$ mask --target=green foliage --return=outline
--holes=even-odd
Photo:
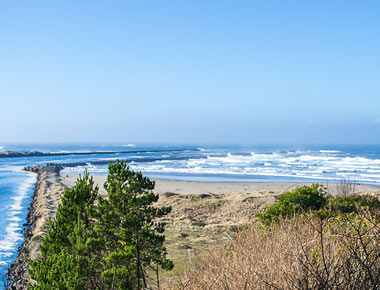
[[[80,220],[84,222],[87,229],[93,228],[91,217],[95,210],[94,203],[96,201],[98,194],[98,187],[94,186],[94,182],[86,171],[84,175],[79,177],[74,187],[71,189],[66,188],[61,198],[60,204],[58,206],[56,216],[54,220],[50,220],[47,236],[43,240],[41,247],[41,251],[43,255],[57,254],[60,253],[62,248],[66,248],[70,246],[69,238],[78,220],[78,214]]]
[[[94,187],[94,182],[86,172],[83,177],[80,176],[75,186],[71,189],[65,189],[58,207],[55,219],[51,220],[46,235],[43,240],[40,249],[42,254],[41,258],[30,262],[31,267],[30,272],[31,277],[38,283],[29,286],[30,289],[73,289],[88,288],[93,286],[89,281],[93,277],[97,277],[96,268],[98,257],[93,257],[87,254],[92,252],[96,240],[93,233],[93,221],[90,217],[94,209],[94,203],[98,194],[98,187]]]
[[[335,196],[337,197],[327,196],[324,187],[318,184],[314,184],[311,186],[304,186],[293,191],[284,193],[278,197],[276,202],[271,206],[267,207],[263,212],[255,215],[262,224],[268,226],[274,221],[278,221],[280,217],[283,218],[292,217],[302,213],[308,212],[313,215],[322,218],[326,218],[341,215],[346,215],[351,220],[353,215],[359,212],[365,211],[374,212],[380,212],[380,202],[378,198],[367,195]]]
[[[30,261],[32,267],[30,272],[31,276],[37,283],[29,285],[28,289],[97,289],[103,283],[98,279],[99,275],[96,271],[99,265],[99,257],[92,257],[89,253],[92,247],[92,231],[86,229],[85,224],[79,218],[74,225],[73,231],[68,237],[70,247],[62,247],[60,252],[55,254],[45,255],[42,258],[35,261]]]
[[[154,183],[140,173],[131,171],[125,162],[118,162],[109,166],[109,173],[105,186],[108,193],[108,199],[101,198],[98,194],[98,189],[87,173],[78,179],[76,185],[71,189],[66,189],[57,210],[56,218],[50,222],[47,235],[43,240],[41,247],[42,258],[30,262],[30,275],[37,282],[29,286],[30,289],[140,289],[148,287],[148,274],[155,273],[158,284],[158,267],[167,270],[173,269],[173,263],[166,258],[167,253],[163,244],[165,239],[163,235],[165,224],[156,220],[171,212],[171,207],[156,208],[152,205],[158,200],[158,195],[153,193]]]
[[[203,227],[207,224],[201,221],[195,221],[190,224],[193,226]]]
[[[98,205],[96,215],[98,220],[95,229],[105,247],[105,269],[102,273],[108,286],[112,286],[121,289],[147,288],[147,269],[158,269],[153,266],[159,266],[164,269],[169,270],[173,268],[173,263],[166,258],[166,250],[163,245],[165,237],[159,233],[164,233],[164,223],[155,221],[156,219],[164,216],[171,211],[171,207],[156,208],[151,205],[158,200],[158,195],[153,193],[154,182],[145,177],[141,173],[130,170],[125,163],[109,164],[109,174],[104,186],[108,193],[108,199],[98,198]]]
[[[347,213],[358,212],[358,210],[363,210],[363,209],[372,211],[380,209],[380,202],[378,198],[372,196],[366,195],[353,195],[347,196],[330,197],[327,202],[326,207],[329,211],[334,212]]]
[[[278,196],[277,201],[271,206],[266,208],[264,212],[256,215],[260,222],[265,225],[269,225],[274,221],[278,220],[279,217],[289,217],[295,214],[307,211],[312,209],[317,210],[323,207],[326,203],[326,193],[325,189],[322,185],[316,184],[311,185],[313,186],[305,186],[298,188],[293,191],[287,192]]]

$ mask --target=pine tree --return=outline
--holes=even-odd
[[[109,174],[104,186],[108,193],[108,199],[98,198],[97,219],[95,230],[103,244],[106,255],[103,275],[108,286],[120,289],[142,289],[148,286],[148,276],[151,269],[157,269],[159,265],[162,269],[171,270],[174,264],[166,258],[166,250],[163,245],[165,238],[163,234],[165,224],[156,220],[172,211],[170,207],[155,208],[152,204],[158,201],[158,195],[153,193],[154,182],[145,177],[141,173],[130,170],[126,163],[118,161],[114,164],[109,164]]]
[[[101,284],[100,274],[98,273],[100,257],[95,254],[95,250],[98,246],[98,241],[94,235],[94,221],[91,217],[95,209],[94,203],[98,195],[98,186],[94,187],[94,182],[86,172],[83,177],[79,177],[75,186],[71,189],[66,188],[59,204],[55,219],[51,220],[45,237],[40,248],[42,257],[34,261],[30,261],[31,269],[29,271],[32,279],[37,281],[28,287],[32,289],[82,289],[91,287],[96,284]]]
[[[86,229],[83,221],[78,218],[77,222],[74,226],[73,231],[68,237],[70,247],[63,247],[59,253],[48,255],[44,255],[42,259],[31,262],[32,268],[30,272],[32,277],[37,283],[29,285],[28,289],[99,289],[102,285],[102,280],[100,274],[95,271],[99,268],[99,257],[93,258],[89,253],[89,249],[91,249],[92,231]]]
[[[109,173],[105,186],[109,196],[106,200],[98,195],[98,187],[94,185],[93,179],[86,173],[78,179],[76,185],[71,189],[66,189],[57,210],[56,217],[50,223],[46,236],[43,240],[41,247],[42,258],[30,262],[31,267],[30,272],[31,277],[35,282],[29,285],[29,289],[137,289],[148,288],[148,277],[155,272],[157,285],[159,285],[158,272],[159,267],[168,270],[173,269],[173,263],[166,258],[167,254],[163,244],[165,240],[163,233],[165,224],[156,220],[171,212],[171,207],[154,208],[153,203],[158,201],[158,195],[153,193],[154,183],[140,173],[130,170],[126,163],[118,161],[109,165]]]
[[[79,177],[75,185],[72,189],[65,188],[64,194],[62,195],[61,200],[58,206],[55,219],[50,221],[47,236],[45,237],[41,246],[41,252],[45,255],[59,253],[62,247],[67,247],[70,245],[69,240],[69,234],[71,234],[76,223],[79,215],[79,219],[85,223],[85,227],[89,228],[93,227],[93,221],[91,221],[91,217],[95,210],[94,202],[96,201],[98,194],[98,186],[95,186],[92,176],[91,179],[86,171],[84,175]]]

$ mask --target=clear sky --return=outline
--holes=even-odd
[[[67,1],[0,1],[0,143],[13,142],[126,142],[233,143],[237,144],[276,143],[380,143],[380,1],[288,1],[284,0],[240,1],[156,1]]]

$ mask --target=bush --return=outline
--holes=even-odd
[[[305,186],[298,188],[293,191],[279,195],[275,203],[264,210],[264,212],[256,214],[256,216],[261,223],[266,226],[270,225],[274,221],[278,221],[280,217],[283,218],[288,218],[298,214],[308,212],[313,215],[322,218],[326,218],[341,215],[354,214],[359,212],[365,210],[373,214],[380,211],[380,202],[378,198],[368,195],[364,195],[328,196],[327,197],[325,189],[322,185],[314,184],[311,186]]]
[[[280,217],[290,217],[295,214],[311,210],[318,210],[325,206],[327,200],[325,188],[319,184],[314,184],[311,186],[305,186],[298,188],[293,191],[287,192],[278,196],[277,201],[273,205],[266,208],[264,212],[256,215],[260,222],[265,225],[269,225]]]
[[[192,267],[171,284],[172,289],[200,290],[205,289],[368,289],[380,289],[380,227],[379,220],[367,212],[359,212],[352,219],[344,215],[329,219],[323,219],[306,215],[301,215],[296,219],[285,219],[279,218],[279,223],[274,223],[269,227],[263,228],[256,225],[239,233],[236,239],[225,249],[219,249],[211,251],[203,258],[198,268]]]
[[[372,212],[380,209],[380,202],[378,198],[372,196],[366,195],[353,195],[349,196],[330,197],[327,202],[326,207],[330,212],[349,213],[356,213],[364,209],[368,210]]]

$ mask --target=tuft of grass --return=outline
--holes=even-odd
[[[206,223],[205,223],[201,221],[195,221],[190,224],[193,226],[202,227],[206,226]]]
[[[39,240],[40,238],[41,240],[41,236],[40,235],[36,235],[32,237],[31,242],[33,243]]]

